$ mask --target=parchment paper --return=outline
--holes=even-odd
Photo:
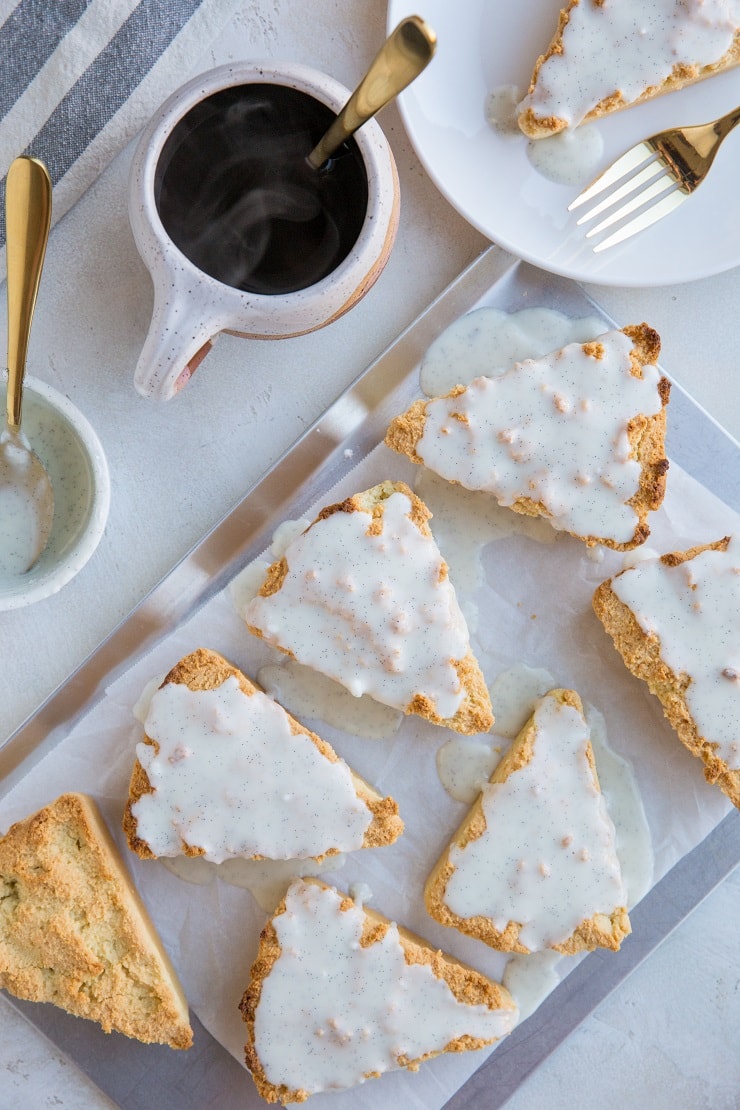
[[[506,669],[521,664],[550,670],[557,684],[572,687],[605,715],[610,747],[630,762],[640,789],[653,843],[655,881],[714,828],[731,807],[720,791],[704,782],[701,764],[682,747],[647,688],[629,674],[590,607],[596,585],[622,566],[622,556],[608,551],[601,562],[581,542],[497,508],[484,494],[474,494],[458,520],[439,515],[430,522],[465,610],[477,624],[471,640],[489,682]],[[220,652],[251,676],[280,656],[246,631],[227,588],[132,667],[107,692],[105,699],[0,802],[0,827],[4,829],[69,790],[87,791],[97,799],[182,979],[191,1007],[209,1030],[236,1058],[243,1060],[244,1027],[238,1009],[266,915],[248,891],[218,880],[204,886],[182,881],[158,861],[141,861],[127,849],[120,824],[140,729],[131,712],[146,685],[200,645]],[[432,921],[423,909],[422,890],[426,875],[467,809],[446,794],[436,772],[435,753],[453,734],[409,716],[391,738],[373,739],[351,736],[312,718],[304,722],[329,740],[340,755],[382,792],[395,796],[407,829],[393,847],[352,852],[341,869],[324,876],[342,889],[360,881],[371,887],[373,907],[493,978],[502,978],[507,957]],[[350,1110],[398,1105],[429,1110],[441,1106],[484,1061],[481,1052],[442,1056],[423,1065],[418,1073],[395,1072],[345,1093],[312,1097],[311,1106]],[[650,547],[661,553],[715,540],[739,528],[738,516],[676,465],[671,466],[665,504],[651,519]],[[413,485],[424,471],[380,446],[333,490],[316,509],[391,476]],[[491,537],[477,571],[459,541],[460,528],[473,528]],[[245,1106],[259,1102],[245,1070]],[[425,480],[423,488],[434,512],[433,487]],[[557,967],[561,975],[572,966],[566,957]]]

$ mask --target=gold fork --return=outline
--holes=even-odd
[[[707,124],[665,130],[637,144],[620,157],[577,197],[567,208],[571,211],[606,193],[597,203],[578,219],[577,224],[584,224],[605,213],[604,218],[585,234],[590,238],[620,223],[632,214],[637,214],[593,247],[596,252],[604,250],[643,230],[673,211],[694,192],[708,174],[721,143],[740,120],[740,107]],[[607,214],[608,210],[622,201],[619,207]]]

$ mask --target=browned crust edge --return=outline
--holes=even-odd
[[[660,507],[665,493],[668,462],[665,456],[666,408],[670,393],[670,382],[664,376],[657,382],[662,408],[653,416],[637,415],[629,422],[627,431],[633,457],[640,463],[641,471],[638,491],[626,502],[635,510],[638,520],[632,538],[624,543],[607,537],[569,533],[589,546],[600,544],[614,550],[625,551],[643,544],[649,535],[648,514]],[[416,449],[424,431],[428,401],[418,400],[404,413],[393,419],[386,433],[385,442],[388,447],[409,457],[413,463],[424,464]],[[644,367],[656,363],[660,353],[660,336],[646,322],[621,329],[633,342],[631,353],[631,374],[642,379]],[[543,503],[521,496],[508,507],[522,515],[548,518],[550,514]],[[465,390],[465,386],[458,386],[444,396],[456,397]],[[583,350],[596,350],[598,343],[584,343]]]
[[[688,750],[702,761],[706,780],[720,788],[736,807],[740,808],[740,771],[729,769],[726,763],[715,754],[714,746],[700,733],[692,716],[685,695],[691,680],[687,674],[676,674],[661,657],[661,645],[658,635],[644,633],[630,608],[622,602],[613,591],[611,578],[601,584],[594,593],[592,604],[595,612],[630,672],[646,683],[651,693],[657,697],[663,708],[664,715]],[[661,559],[667,566],[676,566],[707,550],[726,550],[730,537],[725,537],[713,543],[695,546],[683,552],[674,552],[663,555]]]
[[[478,939],[497,950],[526,954],[530,951],[519,939],[521,923],[509,921],[503,930],[497,930],[491,920],[482,914],[464,918],[453,912],[445,901],[446,887],[455,869],[450,859],[450,851],[453,844],[461,848],[482,836],[487,827],[480,795],[461,823],[450,843],[442,853],[427,879],[424,891],[425,906],[431,917],[440,923]],[[580,923],[572,935],[561,943],[550,947],[561,953],[570,955],[600,947],[618,951],[622,940],[631,930],[626,907],[618,907],[610,915],[596,914]],[[504,783],[509,776],[528,764],[533,754],[536,732],[533,715],[527,722],[495,769],[489,782]],[[582,700],[575,691],[555,688],[547,695],[574,708],[583,716]],[[592,749],[588,744],[587,756],[595,784],[599,787]]]
[[[416,714],[433,723],[468,735],[489,731],[494,721],[488,690],[482,672],[473,653],[470,649],[462,660],[452,660],[466,695],[453,718],[442,718],[436,713],[433,703],[422,695],[416,695],[405,709],[406,714]],[[369,534],[381,533],[385,501],[395,493],[404,493],[411,502],[410,518],[424,536],[433,539],[428,523],[432,514],[422,500],[404,482],[387,480],[367,490],[322,509],[309,528],[338,512],[363,512],[370,515]],[[280,589],[289,570],[287,559],[283,556],[268,568],[265,580],[259,592],[260,596],[269,597]],[[262,639],[261,629],[247,624],[250,632]],[[448,565],[443,560],[441,571],[443,578],[448,576]],[[291,657],[292,652],[274,645]]]
[[[260,691],[260,687],[213,650],[200,648],[178,662],[165,677],[162,686],[171,682],[185,684],[192,690],[205,690],[217,688],[229,677],[235,677],[246,697]],[[392,797],[383,797],[350,768],[355,792],[371,812],[372,820],[364,835],[363,847],[381,847],[393,843],[403,831],[404,825],[398,814],[398,805]],[[136,819],[131,809],[143,794],[151,793],[153,789],[146,773],[137,758],[134,765],[129,786],[129,795],[124,812],[122,823],[130,848],[143,859],[157,858],[147,843],[138,836]],[[306,735],[326,758],[335,763],[339,758],[330,744],[302,725],[286,711],[292,735]],[[182,843],[182,853],[188,856],[200,856],[204,850]],[[329,849],[319,860],[338,853],[339,849]],[[156,748],[156,742],[145,735],[143,741]]]
[[[629,102],[618,89],[605,97],[589,111],[577,126],[593,121],[611,113],[637,105],[649,99],[680,89],[740,64],[740,30],[737,30],[731,48],[717,61],[705,66],[676,64],[669,75],[660,83],[646,87],[641,94]],[[528,138],[536,140],[549,137],[569,128],[568,121],[556,116],[540,116],[529,106],[519,114],[517,121],[520,129]],[[527,95],[532,95],[535,90],[541,68],[550,57],[563,54],[563,33],[570,20],[570,12],[582,0],[569,0],[567,6],[560,10],[557,29],[545,53],[539,56],[534,67]]]
[[[485,1005],[492,1009],[517,1009],[507,989],[453,957],[432,947],[423,939],[401,925],[396,925],[407,964],[427,964],[437,977],[445,980],[458,1001],[467,1005]],[[286,911],[285,897],[262,930],[258,954],[252,966],[250,982],[238,1007],[247,1026],[246,1062],[261,1097],[271,1104],[280,1101],[284,1104],[304,1101],[310,1096],[307,1091],[269,1083],[255,1047],[255,1021],[263,985],[281,951],[273,920]],[[494,1042],[465,1035],[450,1042],[441,1050],[428,1053],[416,1059],[399,1058],[399,1066],[415,1072],[423,1061],[446,1052],[460,1052],[478,1049]],[[391,924],[390,920],[370,907],[362,907],[366,918],[361,944],[366,947],[381,939]],[[345,894],[341,904],[342,911],[351,908],[355,903]],[[304,881],[331,890],[319,879],[305,878]]]

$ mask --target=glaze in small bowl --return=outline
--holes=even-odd
[[[0,576],[0,612],[20,608],[56,593],[80,571],[94,552],[104,532],[110,504],[110,483],[107,463],[99,439],[87,420],[65,396],[43,382],[26,376],[23,395],[22,430],[49,474],[54,494],[54,514],[51,534],[46,548],[34,566],[23,575]]]

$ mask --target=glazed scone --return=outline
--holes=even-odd
[[[458,386],[444,397],[418,401],[390,424],[385,441],[388,446],[454,483],[493,494],[498,503],[524,515],[545,517],[555,529],[568,532],[590,545],[597,543],[622,551],[643,543],[649,534],[647,515],[661,505],[665,489],[665,411],[670,385],[655,366],[661,343],[655,331],[644,324],[611,331],[586,344],[573,343],[545,357],[519,362],[499,376],[475,378],[467,387]]]
[[[0,841],[0,986],[22,1000],[51,1003],[75,1015],[98,1022],[107,1034],[114,1030],[146,1043],[159,1043],[186,1050],[193,1043],[187,1003],[176,974],[114,844],[95,802],[83,793],[63,795],[32,816],[13,825]]]
[[[505,988],[441,952],[373,910],[315,879],[296,879],[261,934],[260,946],[240,1008],[247,1027],[246,1060],[260,1095],[269,1102],[301,1102],[317,1092],[347,1089],[398,1067],[416,1071],[420,1063],[443,1052],[462,1052],[491,1044],[511,1031],[519,1013]]]
[[[521,129],[531,139],[543,138],[695,82],[737,65],[740,60],[740,9],[734,0],[608,0],[571,0],[560,12],[558,27],[547,51],[536,62],[527,95],[519,106],[518,122]]]
[[[594,609],[630,671],[645,682],[661,703],[666,717],[686,747],[703,761],[706,780],[717,785],[740,808],[740,542],[737,536],[642,561],[601,584],[593,597]]]
[[[470,648],[468,631],[444,562],[427,523],[432,513],[404,483],[388,481],[322,510],[315,521],[288,545],[282,558],[270,567],[263,586],[245,610],[248,629],[300,662],[343,684],[354,696],[367,694],[384,704],[466,734],[488,731],[493,721],[489,696],[480,668]]]
[[[432,871],[425,886],[425,905],[430,915],[444,925],[454,927],[499,950],[526,953],[551,948],[568,955],[602,946],[616,951],[630,930],[624,885],[616,849],[616,834],[598,783],[588,725],[577,693],[557,688],[539,700],[532,715],[498,766]]]
[[[137,751],[123,823],[130,847],[142,858],[179,855],[202,856],[215,864],[234,857],[281,859],[322,857],[365,847],[390,845],[404,831],[395,800],[380,795],[342,761],[327,742],[298,723],[288,712],[216,652],[200,648],[180,661],[169,673],[153,697],[145,721],[145,736]]]

